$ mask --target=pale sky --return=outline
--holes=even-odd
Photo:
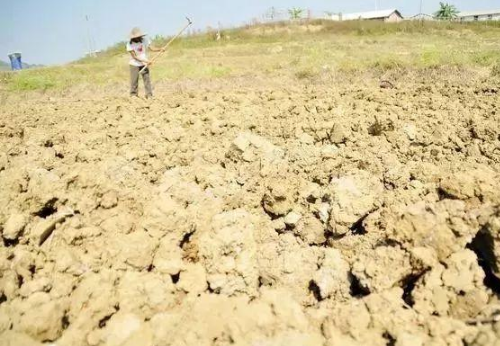
[[[22,0],[0,0],[0,60],[8,61],[8,53],[21,50],[24,62],[42,64],[61,64],[80,58],[88,49],[88,31],[97,49],[103,49],[125,39],[133,26],[139,26],[145,31],[152,35],[160,34],[164,36],[174,34],[185,22],[184,16],[191,16],[197,29],[204,29],[208,26],[216,27],[220,22],[223,27],[236,26],[250,21],[254,18],[260,18],[272,6],[285,10],[292,7],[309,8],[314,16],[322,16],[325,11],[338,12],[342,13],[375,10],[378,4],[380,9],[398,8],[405,17],[419,13],[420,0],[352,0],[348,1],[326,0],[189,0],[182,1],[156,0]],[[456,0],[447,2],[456,5],[459,10],[473,10],[500,9],[500,0]],[[438,9],[439,0],[423,0],[423,13],[433,13]],[[89,16],[89,23],[84,19]]]

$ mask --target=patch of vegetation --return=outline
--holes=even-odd
[[[311,69],[309,68],[305,68],[307,69],[303,69],[296,72],[295,75],[299,80],[307,79],[311,79],[318,75],[317,74],[317,73]]]
[[[375,122],[371,125],[370,125],[368,129],[368,133],[373,136],[380,136],[387,132],[393,132],[395,129],[393,122],[390,120],[388,120],[384,122],[382,122],[375,118]]]
[[[500,52],[498,51],[486,50],[488,51],[481,51],[474,54],[472,58],[474,63],[481,66],[490,66],[499,61],[500,56]]]
[[[5,85],[9,83],[12,78],[13,73],[9,71],[10,72],[4,71],[0,71],[0,83],[5,84]]]
[[[46,90],[52,88],[56,86],[56,82],[49,75],[42,73],[30,73],[27,71],[21,71],[13,73],[13,75],[9,81],[9,89],[15,91],[23,91],[42,90]]]
[[[431,49],[433,50],[427,50],[421,53],[420,57],[420,61],[419,61],[422,66],[429,67],[439,66],[442,60],[442,54],[439,50],[435,49]]]
[[[403,67],[404,63],[396,58],[392,57],[385,57],[374,62],[370,67],[384,71],[386,71],[401,68]]]
[[[214,78],[221,78],[226,76],[230,74],[231,70],[231,69],[226,67],[220,66],[212,66],[208,68],[208,76]]]

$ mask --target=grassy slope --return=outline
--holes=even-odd
[[[438,66],[458,66],[468,68],[490,68],[497,72],[500,65],[500,48],[497,43],[500,32],[500,23],[481,24],[433,23],[406,22],[398,24],[387,24],[375,22],[348,22],[338,23],[322,21],[316,21],[306,24],[296,24],[282,23],[241,28],[225,31],[226,39],[216,42],[211,34],[207,34],[181,39],[174,44],[171,49],[154,67],[154,80],[201,79],[252,74],[272,75],[291,74],[300,78],[312,76],[323,69],[340,70],[388,69],[399,68],[426,68]],[[24,71],[14,74],[1,74],[7,90],[37,90],[55,88],[65,88],[76,85],[116,83],[128,79],[127,58],[123,44],[117,44],[95,59],[85,59],[63,66]]]

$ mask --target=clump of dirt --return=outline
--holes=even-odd
[[[496,109],[500,98],[488,81],[425,77],[394,82],[398,88],[382,87],[377,77],[359,84],[347,79],[333,88],[319,80],[302,85],[259,79],[259,84],[182,86],[149,101],[108,96],[89,99],[43,97],[3,106],[0,112],[0,344],[5,345],[178,345],[426,345],[495,345],[500,338],[500,189],[500,115]]]

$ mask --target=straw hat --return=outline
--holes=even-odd
[[[130,40],[131,39],[142,37],[147,35],[147,34],[142,32],[140,28],[136,27],[134,27],[131,32],[129,36]]]

